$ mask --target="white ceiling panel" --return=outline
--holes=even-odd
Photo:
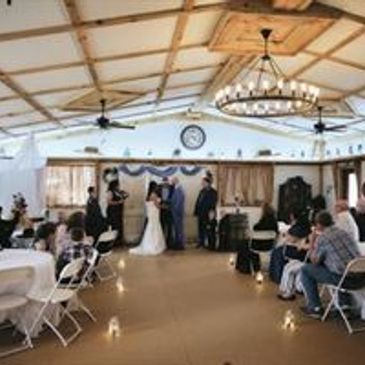
[[[208,43],[220,18],[224,13],[221,11],[208,11],[203,13],[190,15],[187,26],[186,30],[185,30],[182,42],[183,45],[193,44],[200,43]]]
[[[164,98],[169,98],[173,97],[190,95],[195,94],[202,93],[202,92],[205,88],[205,86],[203,85],[199,85],[197,86],[182,88],[167,90],[166,90],[164,94]]]
[[[155,89],[156,90],[159,86],[161,81],[161,77],[159,75],[158,77],[154,77],[133,81],[114,83],[109,85],[106,87],[121,90],[129,90],[133,91],[142,90],[151,90]]]
[[[347,90],[355,89],[359,87],[364,84],[364,72],[356,69],[326,60],[322,60],[317,64],[313,67],[301,74],[300,77],[305,80],[313,82],[317,82],[322,84],[331,87]]]
[[[102,80],[107,81],[127,77],[142,76],[147,74],[156,73],[162,73],[164,66],[166,58],[166,53],[151,56],[141,57],[116,61],[104,62],[97,64],[97,70],[98,70]]]
[[[201,47],[197,48],[189,49],[179,51],[177,57],[176,61],[174,65],[175,68],[180,69],[198,66],[211,65],[217,65],[225,61],[227,57],[227,55],[223,53],[213,52],[208,51],[207,47]]]
[[[86,69],[83,67],[76,67],[67,69],[52,71],[42,72],[16,76],[13,77],[16,82],[19,82],[22,87],[26,90],[31,92],[62,87],[75,86],[89,84],[90,82]]]
[[[90,44],[94,54],[98,57],[108,56],[116,54],[120,54],[132,52],[145,51],[154,49],[169,48],[177,17],[169,17],[160,19],[122,25],[96,29],[92,29],[88,31]]]
[[[36,96],[32,97],[42,105],[47,107],[51,107],[60,106],[77,97],[92,90],[93,89],[82,89],[84,90],[74,91],[70,91],[55,93],[51,93],[43,95]]]
[[[295,56],[274,56],[276,61],[285,74],[289,75],[295,72],[310,62],[314,59],[314,57],[310,55],[302,53],[300,53]]]
[[[0,42],[0,52],[1,56],[0,65],[7,72],[16,70],[43,66],[52,64],[59,64],[67,62],[81,61],[80,54],[70,33],[63,33],[61,34],[55,34],[47,36],[37,37],[14,41]]]
[[[28,126],[20,127],[15,127],[11,129],[11,133],[20,134],[34,133],[37,132],[50,131],[54,129],[61,129],[55,123],[51,123],[45,122]]]
[[[127,104],[125,104],[125,106],[129,106],[137,104],[149,102],[153,102],[156,100],[157,96],[157,92],[151,92]]]
[[[37,112],[30,112],[32,113],[25,114],[17,117],[13,117],[1,118],[0,121],[0,127],[9,128],[10,128],[21,125],[30,123],[37,122],[44,120],[45,118],[44,116]]]
[[[357,15],[360,15],[365,16],[365,12],[364,1],[362,0],[319,0],[321,3],[341,9]]]
[[[352,96],[353,97],[349,97],[347,100],[352,108],[355,110],[356,114],[361,115],[365,115],[365,99],[363,98]]]
[[[365,44],[365,33],[363,36],[359,37],[332,55],[336,57],[346,60],[354,62],[356,62],[365,66],[365,54],[364,50]]]
[[[307,48],[312,51],[322,53],[324,53],[332,48],[359,29],[361,28],[361,24],[355,22],[347,19],[340,19],[332,26],[326,31],[312,42]]]
[[[1,2],[0,20],[0,33],[5,33],[29,29],[63,24],[67,23],[67,19],[61,1],[55,0],[14,0],[11,6],[6,6],[4,1]]]
[[[193,82],[207,82],[214,76],[217,69],[218,68],[209,68],[203,70],[184,72],[173,74],[170,76],[167,85],[168,87],[172,86],[176,86]]]
[[[6,86],[0,82],[0,97],[5,97],[14,95],[13,91]]]
[[[80,0],[78,3],[83,19],[88,20],[107,18],[113,18],[119,16],[144,13],[170,9],[178,9],[182,7],[183,0],[161,0],[157,1],[145,0],[102,0],[102,7],[99,0]]]
[[[194,97],[181,97],[181,98],[168,101],[162,101],[159,106],[159,109],[169,108],[182,105],[191,104],[198,100],[198,97],[192,96]]]
[[[0,115],[4,115],[4,114],[21,112],[26,111],[32,111],[33,109],[30,105],[23,100],[21,99],[15,99],[7,101],[3,102],[0,102]]]

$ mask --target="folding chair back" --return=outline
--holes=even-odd
[[[359,257],[354,259],[348,264],[347,269],[348,273],[357,273],[355,274],[364,273],[365,275],[365,257]]]
[[[251,250],[258,252],[271,251],[274,245],[276,240],[277,234],[275,231],[254,231],[251,233],[250,242]],[[260,243],[261,245],[263,247],[260,247]]]
[[[59,282],[65,281],[66,280],[70,280],[71,283],[75,277],[76,278],[81,271],[86,260],[82,257],[74,260],[73,260],[63,268],[59,276]]]
[[[115,241],[117,237],[118,233],[118,232],[114,230],[112,231],[107,231],[101,234],[95,247],[99,254],[103,256],[106,255],[110,254],[114,246]]]

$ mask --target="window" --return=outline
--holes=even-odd
[[[351,207],[355,207],[358,199],[358,184],[356,174],[355,172],[352,172],[348,174],[348,195],[347,197],[349,206]]]
[[[47,194],[46,192],[47,199],[47,207],[71,207],[84,206],[87,198],[87,187],[96,183],[96,173],[94,164],[85,164],[81,165],[63,165],[47,166]]]

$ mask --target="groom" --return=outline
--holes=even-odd
[[[184,250],[184,226],[183,228],[184,218],[185,196],[184,191],[177,177],[173,177],[171,181],[173,187],[173,193],[171,199],[171,209],[173,221],[174,239],[174,250]]]

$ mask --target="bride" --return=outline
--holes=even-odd
[[[161,226],[160,221],[160,200],[157,194],[157,182],[151,181],[148,191],[146,202],[147,223],[143,237],[140,245],[134,248],[130,249],[130,254],[141,255],[159,255],[166,249],[166,245]]]

